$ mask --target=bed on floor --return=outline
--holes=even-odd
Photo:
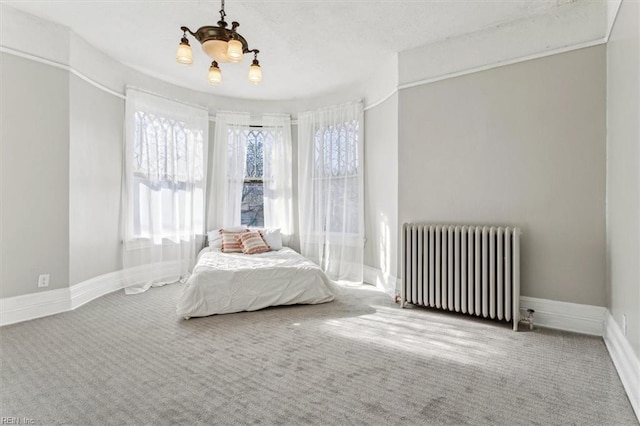
[[[186,319],[205,316],[257,310],[272,306],[299,304],[317,304],[333,301],[340,290],[317,265],[288,247],[256,254],[226,253],[217,248],[207,247],[202,251],[190,277],[187,281],[177,305],[177,315]]]

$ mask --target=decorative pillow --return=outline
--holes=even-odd
[[[242,247],[242,252],[245,254],[254,254],[266,252],[270,250],[269,246],[264,241],[260,232],[246,232],[241,234],[238,238]]]
[[[241,226],[235,226],[231,227],[226,227],[213,230],[207,232],[208,240],[208,246],[214,248],[220,249],[222,245],[222,235],[220,231],[223,230],[233,232],[245,231],[248,228]]]
[[[240,253],[243,251],[241,243],[239,239],[240,236],[248,231],[247,229],[243,229],[239,231],[230,231],[223,228],[219,232],[222,237],[222,241],[221,246],[222,248],[222,252],[227,253],[236,252]]]

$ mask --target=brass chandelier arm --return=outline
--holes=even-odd
[[[187,32],[193,36],[196,37],[195,33],[191,31],[188,27],[183,26],[179,28],[185,33],[187,33]]]

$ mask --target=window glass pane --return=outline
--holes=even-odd
[[[243,188],[241,211],[241,224],[247,226],[260,227],[264,227],[264,217],[263,208],[264,204],[263,191],[263,182],[245,182]]]
[[[262,128],[251,128],[243,130],[246,141],[246,164],[245,181],[243,185],[241,212],[241,224],[247,226],[264,227],[264,197],[263,174],[264,169],[263,165],[264,135]]]
[[[263,178],[263,153],[264,135],[261,130],[246,130],[245,132],[247,143],[246,166],[246,178]]]
[[[140,176],[145,176],[154,181],[161,180],[179,182],[190,182],[202,180],[204,174],[203,163],[203,154],[204,144],[202,131],[195,131],[186,127],[186,123],[162,117],[142,111],[136,111],[135,116],[135,136],[133,158],[133,172]]]

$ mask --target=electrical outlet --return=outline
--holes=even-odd
[[[43,275],[39,275],[38,283],[38,287],[48,287],[49,283],[49,274],[41,274]]]
[[[627,336],[627,332],[628,326],[626,314],[624,314],[622,315],[623,329],[623,335],[626,336]]]

